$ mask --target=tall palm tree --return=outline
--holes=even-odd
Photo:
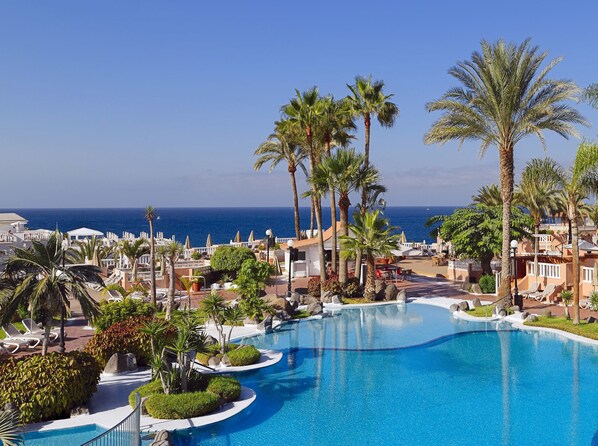
[[[365,216],[358,213],[354,215],[354,224],[348,226],[354,236],[341,236],[341,255],[345,257],[355,257],[357,252],[362,252],[366,258],[367,272],[364,295],[368,299],[373,299],[375,295],[375,257],[389,255],[393,249],[396,249],[399,236],[394,233],[397,228],[389,225],[389,220],[380,217],[380,211],[366,211]]]
[[[502,206],[502,201],[500,189],[498,185],[494,184],[489,184],[481,187],[478,191],[476,195],[472,196],[473,203],[480,204],[490,207],[498,206]]]
[[[73,261],[77,263],[85,263],[91,261],[94,266],[101,266],[101,261],[109,256],[112,250],[112,248],[103,244],[102,239],[97,238],[96,236],[92,236],[91,238],[83,240],[79,240],[75,242],[74,249],[70,250],[69,253]]]
[[[151,304],[155,306],[156,304],[156,284],[155,255],[155,249],[154,226],[154,221],[157,217],[156,209],[150,205],[146,207],[145,214],[145,218],[149,225],[150,237],[149,252],[150,250],[150,292]]]
[[[167,321],[171,319],[172,310],[174,306],[176,273],[176,263],[184,251],[184,247],[180,242],[173,241],[164,246],[164,254],[167,263],[170,269],[169,274],[169,286],[165,318]]]
[[[516,144],[528,135],[536,135],[544,146],[543,130],[553,131],[566,138],[577,133],[573,124],[586,124],[585,120],[576,110],[564,102],[577,97],[579,89],[573,82],[565,80],[552,80],[547,78],[550,71],[561,59],[552,60],[546,67],[540,68],[548,53],[539,53],[538,47],[532,47],[527,39],[521,45],[507,44],[500,40],[496,43],[481,42],[481,53],[474,51],[470,61],[460,62],[448,72],[463,85],[448,90],[440,99],[427,104],[427,111],[444,111],[443,115],[435,122],[425,136],[425,143],[430,144],[458,140],[461,144],[467,140],[479,140],[481,156],[492,145],[499,150],[500,184],[503,207],[502,274],[499,295],[511,300],[510,287],[511,275],[509,259],[510,245],[510,211],[512,204],[514,181],[514,153]]]
[[[305,134],[309,160],[310,164],[310,171],[312,172],[319,162],[321,158],[321,154],[317,146],[315,139],[315,133],[321,119],[323,112],[322,108],[324,104],[320,100],[318,89],[317,87],[313,87],[302,93],[295,89],[296,96],[289,101],[281,110],[285,118],[284,122],[285,127],[294,127],[302,130]],[[325,255],[323,233],[324,231],[322,219],[321,201],[316,189],[312,186],[312,198],[314,205],[315,215],[318,228],[320,275],[322,282],[326,280]]]
[[[583,99],[587,102],[594,108],[598,109],[598,83],[595,83],[590,85],[584,90],[583,95]]]
[[[321,164],[316,167],[309,179],[310,183],[315,184],[317,188],[325,193],[329,189],[337,192],[339,196],[338,204],[340,211],[340,220],[341,236],[348,236],[349,208],[351,204],[349,196],[351,192],[362,189],[377,182],[379,178],[378,170],[371,166],[364,166],[364,155],[356,153],[354,149],[340,149],[333,154],[324,158]],[[339,281],[343,284],[347,283],[347,260],[346,256],[339,264]]]
[[[580,275],[578,235],[578,222],[581,217],[579,206],[580,197],[585,197],[598,192],[598,144],[592,144],[585,142],[579,145],[574,162],[570,169],[566,170],[554,163],[554,174],[559,178],[559,185],[562,189],[567,199],[567,217],[571,226],[571,242],[573,257],[572,267],[573,271],[573,307],[574,311],[573,324],[580,324],[579,297],[579,287]]]
[[[137,281],[137,277],[138,259],[149,252],[149,248],[145,240],[139,239],[132,241],[125,239],[120,242],[118,249],[120,254],[126,257],[131,265],[132,271],[133,281]]]
[[[333,146],[346,147],[350,140],[354,138],[349,132],[356,128],[346,100],[342,100],[336,101],[331,94],[321,99],[322,105],[322,114],[317,131],[317,137],[319,142],[323,144],[326,155],[331,156]],[[336,210],[337,205],[334,188],[331,185],[329,192],[331,215],[331,227],[335,228],[337,219]],[[337,236],[335,230],[332,239],[332,268],[333,272],[337,272]]]
[[[254,164],[254,170],[259,170],[265,163],[270,163],[269,173],[281,162],[286,162],[288,171],[290,176],[293,195],[294,222],[297,241],[301,239],[301,233],[298,196],[296,180],[296,173],[299,168],[307,175],[307,171],[304,164],[307,155],[298,142],[292,138],[292,135],[281,132],[271,134],[266,142],[262,143],[255,152],[254,154],[259,157]],[[278,127],[284,128],[284,125]]]
[[[42,323],[44,328],[43,355],[47,353],[49,339],[54,317],[70,307],[70,300],[74,299],[78,301],[86,318],[91,319],[99,313],[99,306],[89,294],[85,283],[94,283],[103,284],[98,268],[92,265],[71,264],[68,253],[62,249],[62,236],[56,231],[50,237],[45,245],[34,240],[31,247],[26,249],[15,248],[14,253],[7,262],[3,278],[2,295],[0,303],[0,326],[10,322],[13,316],[18,310],[19,305],[26,305],[36,311],[40,311],[43,316]]]
[[[347,86],[351,94],[345,98],[349,108],[354,117],[359,117],[363,119],[365,133],[364,156],[365,154],[364,163],[366,167],[369,165],[370,151],[371,120],[374,115],[382,127],[389,128],[393,126],[395,121],[399,114],[399,110],[396,104],[390,101],[394,94],[388,95],[384,94],[384,82],[379,80],[372,81],[372,77],[355,76],[355,84]],[[365,190],[362,191],[361,210],[362,216],[366,212],[367,206],[367,195]],[[356,261],[356,276],[359,277],[361,268],[361,255],[358,255]]]

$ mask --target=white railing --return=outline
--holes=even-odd
[[[453,269],[469,270],[470,266],[470,262],[457,260],[449,260],[448,263],[448,268]]]
[[[538,263],[538,272],[537,276],[540,277],[549,278],[560,279],[560,264],[544,263]],[[535,267],[534,262],[529,261],[531,262],[527,262],[527,269],[528,275],[536,276]]]
[[[16,236],[7,232],[2,232],[4,233],[0,233],[0,243],[15,243],[17,240]]]

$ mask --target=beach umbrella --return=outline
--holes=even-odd
[[[185,249],[191,249],[191,247],[190,238],[188,234],[186,237],[185,245]]]
[[[206,247],[211,247],[212,245],[212,241],[211,234],[208,234],[206,242]]]
[[[235,243],[241,243],[242,241],[240,233],[240,231],[237,231],[237,233],[234,240]]]
[[[248,238],[248,242],[254,242],[254,232],[252,229],[251,231]]]
[[[407,241],[406,236],[404,231],[402,231],[399,238],[399,243],[401,244],[405,244]]]

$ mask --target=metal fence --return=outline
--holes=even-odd
[[[138,392],[136,395],[136,406],[132,413],[118,424],[112,428],[95,438],[83,444],[82,446],[140,446],[141,442],[140,435],[141,398]]]

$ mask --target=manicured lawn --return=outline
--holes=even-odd
[[[492,317],[492,312],[493,306],[491,305],[487,305],[485,306],[481,306],[467,311],[466,313],[472,316],[477,317]]]
[[[598,324],[594,323],[588,325],[587,321],[581,320],[579,325],[573,325],[572,320],[568,320],[564,317],[548,317],[540,316],[536,322],[525,322],[525,325],[558,329],[571,333],[589,338],[598,340]]]
[[[345,297],[342,299],[344,304],[367,304],[378,303],[375,301],[371,301],[366,299],[362,297],[354,298]]]

